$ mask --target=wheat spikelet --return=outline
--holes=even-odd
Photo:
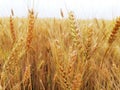
[[[58,78],[61,85],[65,90],[70,88],[69,81],[67,80],[67,76],[68,76],[65,69],[64,70],[63,66],[59,65],[58,68],[58,74],[57,78]]]
[[[77,52],[76,51],[72,51],[71,55],[70,56],[70,60],[68,62],[68,66],[66,71],[68,76],[67,77],[70,82],[72,78],[74,73],[75,67],[74,66],[77,59]]]
[[[110,36],[108,41],[109,45],[110,43],[111,45],[116,38],[116,35],[118,32],[120,25],[120,18],[119,16],[116,20],[115,26],[114,26]]]
[[[77,26],[74,14],[71,10],[71,12],[69,12],[69,20],[70,24],[71,34],[73,41],[74,47],[76,47],[77,45],[81,45],[77,43],[80,42],[79,39],[80,38],[79,35]]]
[[[29,10],[29,14],[28,18],[29,22],[28,20],[29,23],[28,26],[29,24],[28,29],[28,33],[27,37],[26,46],[27,50],[28,50],[32,41],[33,35],[34,26],[34,22],[35,18],[33,9],[31,10]]]
[[[85,50],[81,36],[81,34],[78,27],[77,28],[77,23],[75,19],[74,13],[72,12],[70,12],[69,15],[70,29],[71,31],[70,32],[73,42],[73,49],[76,49],[78,54],[78,59],[79,57],[80,59],[79,55],[80,57],[82,54],[82,57]]]
[[[61,78],[58,80],[60,80],[61,86],[65,89],[69,89],[70,87],[69,82],[68,84],[69,81],[67,79],[67,74],[65,70],[62,66],[59,66],[59,77],[57,78]]]
[[[31,77],[31,66],[29,62],[29,60],[26,65],[26,67],[23,77],[22,82],[24,86],[23,85],[24,89],[27,88],[28,90],[32,90],[32,86]]]
[[[88,32],[87,45],[86,50],[87,54],[86,59],[89,60],[90,59],[90,55],[92,43],[92,38],[93,32],[92,28],[88,28]]]
[[[16,40],[15,31],[14,29],[14,25],[13,20],[14,22],[13,18],[14,14],[12,8],[11,11],[12,16],[11,14],[10,16],[10,22],[9,20],[10,24],[10,30],[13,41],[13,44]]]
[[[58,62],[62,67],[64,62],[62,61],[64,61],[64,57],[62,56],[64,56],[62,52],[62,48],[60,44],[60,41],[58,40],[55,41],[56,46],[58,59]]]
[[[25,86],[27,85],[31,76],[30,68],[30,64],[29,63],[26,67],[23,77],[22,83],[23,82]]]
[[[59,41],[60,40],[56,40],[56,45],[57,53],[58,57],[57,55],[58,59],[57,64],[57,77],[58,81],[65,90],[71,88],[68,86],[70,86],[68,82],[67,77],[68,76],[66,71],[65,68],[64,60],[64,56],[61,45]]]

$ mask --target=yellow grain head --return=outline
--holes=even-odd
[[[14,18],[13,20],[14,13],[12,9],[11,10],[10,21],[9,20],[10,24],[10,29],[11,35],[13,42],[13,44],[16,40],[15,32],[14,27]]]
[[[115,25],[116,26],[114,26],[109,38],[108,43],[110,44],[114,43],[113,42],[116,38],[116,36],[118,32],[120,25],[120,18],[119,16],[116,20]]]
[[[31,10],[29,10],[28,21],[28,31],[26,44],[26,48],[29,49],[31,43],[33,38],[33,34],[34,26],[35,18],[33,9]]]

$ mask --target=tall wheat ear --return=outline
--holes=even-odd
[[[35,21],[35,17],[33,9],[31,10],[27,10],[29,11],[28,20],[28,31],[27,38],[26,45],[27,51],[30,47],[30,45],[32,41],[33,37],[34,25]]]
[[[29,84],[31,84],[31,71],[30,67],[31,67],[29,63],[28,62],[24,73],[22,83],[23,81],[24,87],[24,88]]]
[[[111,44],[115,41],[116,37],[117,34],[120,27],[120,18],[119,16],[116,20],[115,25],[113,28],[109,38],[108,43]]]
[[[73,12],[71,10],[69,13],[69,18],[70,28],[71,36],[73,41],[73,45],[74,47],[78,47],[78,49],[81,49],[82,45],[81,44],[81,39],[79,29],[77,25],[77,23]]]
[[[57,76],[57,80],[58,82],[64,90],[68,90],[70,88],[69,85],[67,78],[66,69],[65,71],[65,66],[64,61],[65,63],[64,58],[63,52],[64,52],[59,40],[57,40],[55,41],[56,47],[57,57],[58,57],[56,61],[57,74],[56,78]]]
[[[12,9],[11,10],[10,21],[9,20],[10,26],[10,28],[11,36],[14,44],[15,40],[16,42],[16,37],[14,27],[14,21],[13,16],[14,18],[14,13]]]
[[[84,61],[85,55],[84,54],[86,50],[85,51],[85,46],[83,42],[82,32],[81,31],[78,26],[78,24],[73,12],[71,11],[68,13],[69,15],[68,21],[69,20],[70,33],[72,40],[72,42],[73,50],[77,50],[78,56],[77,56],[79,61],[80,58],[83,62]],[[81,57],[82,57],[82,58],[81,59]]]
[[[87,43],[86,48],[86,52],[87,56],[86,54],[86,60],[89,60],[91,56],[90,53],[91,55],[92,46],[92,42],[93,30],[91,26],[90,28],[89,26],[88,31]]]

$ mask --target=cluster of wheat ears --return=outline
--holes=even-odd
[[[119,16],[116,20],[111,21],[94,19],[90,20],[82,20],[76,19],[73,12],[68,13],[69,18],[64,18],[64,14],[61,10],[62,19],[55,19],[57,18],[51,19],[50,18],[42,19],[37,17],[35,12],[31,9],[32,10],[28,10],[28,18],[20,18],[14,17],[14,13],[11,9],[11,14],[9,18],[0,18],[0,90],[120,90],[120,37],[120,33],[119,29],[120,25],[120,20]]]

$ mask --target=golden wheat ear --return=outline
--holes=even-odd
[[[33,9],[29,10],[31,9],[28,9],[29,14],[28,17],[28,31],[26,45],[27,50],[29,48],[32,41],[33,35],[34,25],[35,17]]]
[[[88,35],[86,48],[87,55],[86,56],[86,60],[89,60],[90,59],[90,55],[92,46],[92,41],[93,31],[92,27],[89,27],[88,30]]]
[[[74,14],[75,13],[71,11],[70,13],[69,11],[69,19],[70,27],[70,31],[73,42],[73,47],[75,47],[76,49],[76,47],[80,49],[82,47],[81,43],[81,39],[79,31],[79,27],[78,29],[77,24]]]
[[[108,43],[111,44],[115,41],[116,37],[117,34],[120,27],[120,18],[119,16],[116,20],[115,25],[113,28],[109,38]]]
[[[22,81],[25,86],[28,84],[29,80],[31,77],[30,68],[30,64],[27,64],[23,77],[23,80]]]
[[[10,25],[10,29],[11,35],[13,42],[13,44],[16,40],[16,37],[14,27],[14,18],[13,20],[14,13],[12,8],[11,10],[10,21],[9,20]]]

